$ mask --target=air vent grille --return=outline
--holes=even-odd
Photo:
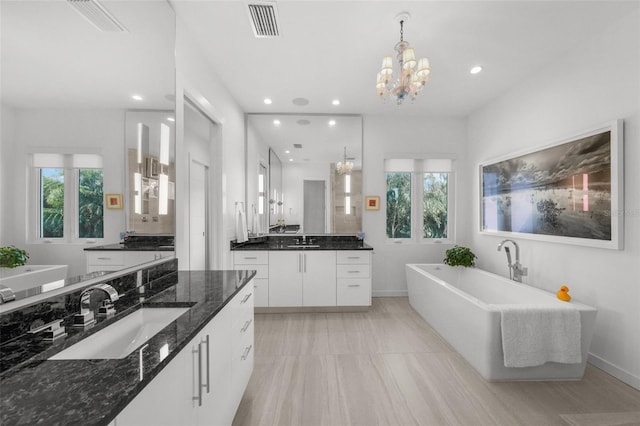
[[[296,143],[293,144],[294,148],[299,149],[303,148],[302,147],[302,144]]]
[[[96,0],[67,0],[67,3],[99,30],[105,32],[127,32],[126,28],[112,15]]]
[[[278,22],[278,16],[275,2],[262,2],[258,3],[254,2],[248,5],[252,29],[256,38],[271,38],[280,36],[280,32]]]

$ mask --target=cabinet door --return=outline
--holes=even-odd
[[[336,251],[315,251],[311,252],[303,252],[303,302],[302,306],[336,306]]]
[[[198,425],[230,425],[236,410],[232,405],[233,399],[229,391],[233,384],[231,361],[231,349],[229,343],[232,337],[232,327],[233,319],[232,310],[227,306],[215,316],[213,320],[202,330],[200,340],[203,353],[201,366],[203,387],[202,404],[196,407]]]
[[[296,251],[271,251],[269,254],[269,307],[293,307],[302,306],[302,271],[303,253]]]
[[[195,367],[192,361],[191,343],[185,347],[117,416],[115,422],[116,426],[142,426],[147,425],[151,426],[172,425],[196,425],[196,415],[193,398],[194,394],[192,389],[193,377]]]

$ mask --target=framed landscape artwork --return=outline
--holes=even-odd
[[[622,249],[623,207],[622,193],[623,183],[623,161],[622,120],[616,120],[574,136],[537,149],[494,160],[480,165],[480,231],[484,233],[613,249]]]

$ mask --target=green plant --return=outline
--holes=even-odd
[[[469,248],[455,245],[453,248],[446,250],[445,255],[444,263],[450,266],[454,266],[475,267],[475,260],[477,257]]]
[[[0,247],[0,267],[9,268],[14,268],[26,264],[29,257],[28,253],[25,250],[19,249],[14,246],[8,246],[6,247]]]

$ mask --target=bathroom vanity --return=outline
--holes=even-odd
[[[72,319],[87,288],[75,289],[70,293],[55,296],[1,316],[2,333],[0,383],[3,395],[0,407],[0,424],[75,424],[94,425],[231,424],[253,369],[253,271],[217,271],[177,272],[177,259],[156,262],[116,273],[104,274],[101,282],[114,288],[119,295],[113,316],[99,319],[96,325],[85,329],[72,327]],[[45,334],[35,332],[32,325],[42,323],[60,322],[66,335],[47,343]],[[135,342],[113,353],[113,347],[131,339],[122,337],[130,336]],[[138,322],[139,332],[128,334],[132,318]],[[146,332],[157,320],[156,331]],[[170,319],[162,312],[176,312]],[[102,337],[94,344],[88,339]],[[146,316],[150,312],[163,314]]]
[[[98,246],[85,248],[86,260],[86,272],[89,273],[99,271],[117,271],[126,268],[161,259],[169,259],[175,257],[174,246],[174,239],[173,235],[145,235],[141,234],[128,236],[124,242],[120,243]]]
[[[271,236],[265,237],[256,243],[232,244],[235,269],[248,269],[258,271],[254,280],[255,304],[259,312],[274,311],[270,308],[330,308],[367,307],[371,305],[371,257],[373,248],[367,245],[362,241],[350,236],[322,236]]]

